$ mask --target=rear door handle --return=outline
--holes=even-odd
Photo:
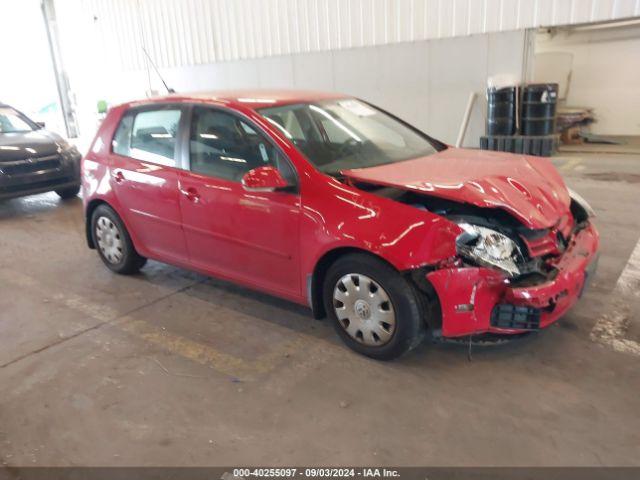
[[[191,187],[189,187],[185,190],[181,189],[181,193],[186,196],[188,200],[192,201],[193,203],[197,203],[200,199],[200,195],[195,188]]]
[[[119,170],[114,173],[114,179],[117,183],[121,183],[125,178],[123,173],[121,173],[123,172]]]

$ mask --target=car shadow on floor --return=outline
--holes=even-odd
[[[260,292],[253,290],[222,280],[198,274],[156,262],[149,262],[139,277],[151,282],[160,284],[164,283],[162,276],[175,275],[192,280],[192,284],[180,292],[211,305],[216,309],[225,309],[234,311],[243,316],[250,317],[287,329],[293,332],[310,336],[347,350],[333,330],[332,324],[327,318],[320,320],[314,319],[309,308]],[[546,337],[555,336],[555,332],[544,331],[531,334],[502,344],[478,346],[472,344],[470,356],[468,341],[445,342],[435,341],[429,335],[415,350],[393,363],[409,365],[423,365],[429,363],[453,360],[463,366],[469,361],[502,358],[507,359],[531,354]]]
[[[158,285],[165,284],[167,276],[176,276],[193,282],[190,286],[184,288],[181,293],[208,303],[213,306],[234,310],[240,314],[252,317],[294,330],[307,333],[311,328],[326,322],[319,322],[313,318],[309,308],[265,293],[247,288],[221,279],[207,276],[154,261],[150,261],[137,276]]]
[[[82,216],[82,199],[79,197],[64,200],[52,192],[48,193],[11,199],[0,200],[0,220],[11,219],[18,219],[22,217],[31,218],[35,215],[50,213],[58,209],[63,208],[66,210],[77,210],[77,215]]]

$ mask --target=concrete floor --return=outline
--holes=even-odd
[[[293,304],[152,261],[138,277],[113,276],[84,244],[80,199],[62,203],[53,193],[0,203],[0,462],[10,465],[228,465],[232,464],[547,465],[640,465],[640,356],[615,351],[612,344],[592,339],[591,330],[611,309],[621,307],[632,320],[622,331],[631,344],[640,340],[640,324],[635,317],[640,299],[613,289],[640,237],[640,155],[564,154],[554,160],[572,186],[594,204],[602,237],[601,268],[582,301],[557,325],[530,338],[499,347],[474,349],[471,363],[463,346],[426,344],[395,363],[380,363],[358,356],[342,346],[328,323],[313,321],[308,311]]]

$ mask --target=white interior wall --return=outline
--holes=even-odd
[[[607,28],[584,30],[562,29],[552,34],[539,34],[536,44],[536,54],[551,52],[561,52],[572,56],[571,70],[567,88],[566,104],[572,106],[583,106],[593,108],[598,121],[591,126],[592,133],[610,135],[640,135],[640,24],[629,27],[612,29]],[[554,81],[559,69],[545,70],[539,62],[535,68],[535,79],[543,81]]]
[[[497,73],[515,73],[518,78],[522,69],[522,38],[526,28],[625,18],[640,14],[640,0],[197,0],[56,0],[64,66],[76,101],[82,136],[91,136],[97,124],[96,106],[99,99],[114,103],[145,96],[148,90],[161,89],[154,74],[148,77],[148,63],[141,50],[144,46],[178,89],[184,91],[231,87],[262,87],[273,86],[341,90],[361,96],[382,105],[448,141],[453,141],[469,91],[483,92],[487,75]],[[41,24],[38,0],[23,0],[19,2],[0,2],[0,15],[9,31],[8,38],[19,37],[18,32],[33,31],[34,22]],[[34,71],[33,54],[9,57],[3,56],[12,71],[2,76],[23,92],[39,92],[55,87],[52,80],[42,84],[43,75],[36,75],[40,88],[23,88],[24,76],[13,72]],[[474,110],[467,139],[474,145],[483,128],[484,95],[480,97],[479,109]],[[32,36],[33,43],[46,52],[46,40]],[[28,16],[20,14],[17,4],[27,4],[32,11]]]
[[[521,78],[523,31],[533,27],[625,18],[640,14],[640,0],[246,0],[55,0],[61,32],[63,60],[75,95],[82,136],[91,134],[96,125],[96,101],[103,99],[113,103],[145,95],[148,90],[160,90],[154,74],[147,78],[149,64],[143,53],[144,46],[159,67],[171,78],[174,88],[184,91],[229,87],[264,87],[271,86],[344,90],[378,103],[452,142],[470,90],[483,93],[487,74],[516,72],[516,78]],[[468,137],[474,145],[482,129],[483,96],[472,117]]]
[[[161,73],[170,86],[180,93],[221,89],[258,88],[292,88],[336,91],[357,96],[385,108],[443,141],[454,144],[470,91],[478,93],[479,97],[472,114],[465,140],[465,146],[477,146],[485,128],[486,102],[484,95],[488,75],[500,73],[511,73],[519,78],[522,74],[525,31],[514,31],[426,41],[401,43],[324,52],[315,52],[211,64],[161,69]],[[149,79],[144,71],[102,75],[99,83],[81,82],[76,97],[91,98],[99,92],[111,103],[144,96],[149,87]],[[162,86],[157,76],[152,73],[151,88],[163,93]],[[87,103],[92,107],[94,100]]]
[[[607,21],[640,15],[640,1],[636,0],[76,0],[54,0],[62,26],[66,23],[66,49],[70,52],[85,49],[85,36],[76,35],[79,29],[95,38],[102,59],[125,71],[145,68],[146,62],[141,49],[144,45],[160,67],[172,67],[320,51],[329,51],[388,44],[446,38],[557,25]]]

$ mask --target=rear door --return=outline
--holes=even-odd
[[[300,297],[299,256],[299,226],[301,210],[300,195],[296,192],[252,192],[245,190],[241,183],[242,176],[251,169],[267,165],[275,165],[291,184],[297,183],[295,171],[284,155],[257,126],[231,112],[218,108],[195,106],[189,133],[188,171],[180,172],[181,204],[183,223],[190,259],[193,265],[208,272],[290,297]]]
[[[123,210],[122,213],[128,226],[139,243],[138,247],[148,255],[168,262],[185,263],[188,259],[185,240],[181,224],[180,203],[178,184],[178,173],[181,167],[178,154],[178,132],[186,120],[184,107],[180,105],[165,104],[155,105],[130,110],[123,116],[112,142],[111,182],[113,190]]]

